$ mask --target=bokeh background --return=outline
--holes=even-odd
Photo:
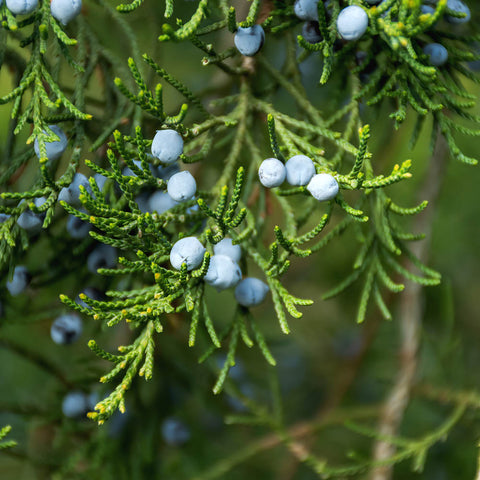
[[[240,355],[226,393],[214,396],[211,391],[222,355],[213,358],[207,365],[197,365],[203,347],[187,348],[188,325],[181,316],[170,316],[165,333],[158,336],[154,378],[148,383],[138,378],[127,396],[127,414],[115,416],[101,428],[86,419],[65,419],[60,408],[66,393],[79,387],[102,394],[108,391],[96,382],[108,366],[94,357],[85,344],[94,336],[98,344],[111,351],[129,339],[129,329],[122,325],[104,332],[89,318],[80,341],[71,347],[53,344],[48,333],[53,318],[64,310],[58,299],[59,292],[75,297],[86,285],[87,278],[78,274],[85,259],[66,265],[61,255],[74,249],[72,242],[52,248],[50,233],[44,233],[20,261],[34,271],[43,271],[45,265],[55,265],[59,274],[54,281],[45,274],[24,295],[12,299],[1,286],[0,297],[5,309],[0,321],[0,425],[10,424],[19,447],[0,453],[0,479],[94,478],[143,479],[203,479],[207,478],[305,480],[317,478],[310,468],[298,464],[285,446],[278,444],[263,448],[272,431],[266,426],[228,424],[229,415],[249,413],[236,394],[270,406],[272,388],[281,391],[283,414],[288,427],[304,423],[315,425],[312,451],[335,464],[347,464],[349,451],[368,458],[373,441],[345,428],[342,420],[357,415],[360,422],[375,426],[381,403],[392,385],[398,368],[399,326],[396,320],[400,294],[387,299],[394,315],[393,322],[384,322],[375,306],[370,306],[365,325],[354,323],[360,290],[355,286],[333,300],[322,301],[320,296],[350,272],[358,244],[351,232],[335,240],[311,259],[295,259],[284,281],[293,294],[316,300],[313,306],[303,308],[304,318],[289,321],[293,332],[285,337],[279,330],[270,299],[255,311],[279,364],[276,369],[267,365],[259,353],[240,346]],[[449,161],[435,210],[428,264],[443,275],[441,286],[422,289],[424,307],[418,383],[401,428],[402,435],[418,437],[439,426],[447,417],[451,409],[422,395],[421,390],[429,384],[450,391],[478,391],[480,383],[480,273],[479,168]],[[387,106],[373,112],[364,106],[364,121],[371,124],[373,163],[377,172],[388,173],[393,165],[411,157],[413,178],[388,190],[399,205],[415,206],[423,184],[429,176],[431,123],[426,122],[416,148],[409,150],[413,115],[395,132]],[[150,52],[159,63],[196,92],[206,91],[205,99],[229,90],[224,75],[200,66],[201,54],[189,45],[158,44],[159,26],[164,23],[162,3],[148,2],[127,19],[137,36],[140,51]],[[419,478],[433,480],[474,478],[480,429],[480,416],[470,411],[446,440],[429,451],[424,473],[412,473],[409,461],[395,467],[395,480]],[[340,73],[332,77],[330,87],[317,86],[319,58],[311,58],[302,65],[302,80],[314,103],[325,112],[333,112],[342,96]],[[82,14],[123,63],[129,55],[128,40],[108,25],[109,19],[100,5],[86,1]],[[221,325],[232,311],[233,292],[211,293],[209,299],[215,325]],[[188,439],[180,445],[169,444],[161,430],[166,419],[179,419]],[[215,159],[196,173],[206,185],[218,174],[222,159]],[[480,139],[458,136],[458,144],[468,156],[479,156]],[[0,157],[7,137],[10,105],[0,106]],[[282,58],[282,40],[267,42],[262,53],[280,65]],[[318,419],[340,392],[344,381],[349,385],[338,400],[333,422],[322,424]],[[0,72],[0,95],[12,90],[12,73],[5,67]],[[195,2],[176,2],[176,15],[185,19],[195,9]],[[167,110],[176,111],[181,98],[166,86]],[[102,87],[91,83],[87,94],[101,103]],[[88,284],[104,291],[108,281],[99,277]],[[22,180],[8,188],[21,189],[30,182],[27,169]],[[266,232],[283,220],[275,214],[267,222]],[[288,110],[290,100],[280,94],[276,102]],[[480,94],[480,87],[464,79],[471,93]],[[17,139],[20,149],[28,134],[27,128]],[[53,229],[64,229],[62,214]],[[234,44],[228,32],[219,41]],[[67,68],[64,83],[74,82]],[[99,159],[85,148],[85,158]]]

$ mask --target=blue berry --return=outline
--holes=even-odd
[[[323,201],[333,199],[337,195],[339,190],[339,186],[337,182],[333,176],[325,173],[321,173],[314,176],[313,177],[307,186],[307,189],[316,200]]]
[[[337,19],[337,28],[341,37],[346,40],[357,40],[366,32],[368,25],[368,16],[364,10],[361,7],[354,5],[345,8],[341,11]]]
[[[117,261],[117,256],[116,249],[110,245],[101,244],[94,249],[87,257],[87,267],[90,272],[97,273],[98,268],[115,268]]]
[[[182,171],[173,175],[168,181],[167,188],[168,193],[174,201],[181,202],[190,199],[195,195],[197,186],[195,179],[190,172],[186,171]]]
[[[45,213],[35,213],[30,210],[31,209],[27,209],[18,217],[17,222],[18,226],[24,229],[33,233],[40,231],[42,225],[45,217]],[[39,207],[45,203],[46,199],[45,197],[40,197],[33,200],[33,204],[37,207]],[[23,199],[20,203],[24,203]]]
[[[157,191],[151,195],[149,199],[149,211],[151,212],[156,211],[159,215],[167,211],[177,205],[179,203],[174,200],[171,197],[168,193],[161,191]]]
[[[446,48],[442,45],[437,43],[431,43],[426,45],[423,49],[424,53],[429,56],[429,63],[434,66],[440,67],[446,63],[448,59],[448,52]]]
[[[73,215],[69,215],[66,226],[67,231],[72,238],[78,239],[82,239],[88,236],[89,231],[91,230],[91,226],[88,222],[84,221],[77,217]]]
[[[242,277],[242,273],[238,264],[229,257],[225,255],[213,255],[210,259],[209,267],[204,279],[206,283],[214,287],[219,291],[233,287],[239,283]]]
[[[30,280],[30,276],[28,271],[25,266],[15,266],[12,279],[6,282],[6,287],[9,292],[12,296],[16,296],[20,294],[25,290],[28,285]]]
[[[432,7],[427,5],[421,5],[421,12],[422,14],[426,14],[430,15],[434,14],[435,10],[436,9]]]
[[[314,163],[310,158],[304,155],[295,155],[288,160],[285,165],[286,173],[286,179],[288,183],[294,186],[302,186],[307,185],[313,176],[316,172]]]
[[[234,37],[234,42],[236,47],[241,54],[245,56],[254,56],[260,50],[264,43],[265,37],[264,30],[260,25],[256,24],[251,27],[239,27]]]
[[[173,446],[178,446],[182,445],[187,442],[190,438],[190,431],[183,421],[175,417],[169,417],[163,421],[161,428],[162,436],[164,440],[168,445]]]
[[[318,4],[319,0],[296,0],[294,6],[294,12],[297,17],[302,20],[307,20],[318,21]]]
[[[256,278],[251,277],[247,277],[240,282],[237,286],[235,290],[235,297],[238,303],[243,306],[248,307],[254,306],[258,305],[263,302],[269,289],[268,285],[262,281]]]
[[[55,134],[59,137],[58,141],[45,142],[46,149],[46,153],[49,161],[54,161],[60,158],[63,153],[67,148],[68,140],[64,132],[59,126],[55,125],[49,125],[48,128]],[[40,158],[39,144],[37,139],[35,139],[34,144],[34,150],[38,158]]]
[[[319,29],[319,23],[316,21],[306,21],[302,27],[302,36],[308,43],[313,44],[318,43],[322,41],[322,36]]]
[[[82,6],[81,0],[51,0],[50,7],[52,16],[65,25],[73,19],[80,14]]]
[[[233,261],[238,263],[241,258],[241,254],[242,254],[240,245],[232,245],[232,238],[224,238],[213,247],[214,253],[216,255],[224,255],[230,257]]]
[[[60,201],[64,201],[69,204],[77,207],[81,205],[80,198],[80,186],[82,186],[86,189],[88,193],[93,194],[88,180],[86,176],[80,173],[76,173],[73,178],[71,184],[67,187],[62,188],[59,194],[58,199]]]
[[[83,328],[83,324],[81,318],[77,314],[71,313],[73,314],[63,314],[56,318],[52,324],[50,331],[51,337],[55,343],[63,345],[68,345],[76,342],[81,335]]]
[[[445,19],[449,22],[453,24],[458,24],[467,23],[471,17],[471,13],[469,7],[465,3],[460,0],[447,0],[447,8],[457,13],[462,13],[466,15],[462,18],[454,17],[450,15],[446,15]]]
[[[62,402],[62,411],[65,416],[71,418],[76,418],[85,416],[88,410],[88,399],[87,395],[83,392],[79,391],[73,391],[66,394]]]
[[[152,155],[163,163],[167,163],[167,164],[175,162],[183,152],[183,140],[180,134],[174,130],[169,129],[167,130],[158,130],[152,142],[151,151]]]
[[[6,0],[6,6],[13,14],[18,15],[23,15],[28,14],[32,12],[37,8],[38,4],[38,0]]]
[[[206,249],[196,237],[186,237],[177,241],[173,246],[170,253],[170,262],[175,269],[180,270],[183,263],[187,264],[187,270],[191,270],[199,266],[202,262]]]
[[[10,218],[10,215],[4,213],[0,213],[0,224],[6,221]]]
[[[107,180],[108,180],[107,177],[104,176],[98,173],[96,173],[93,178],[94,178],[95,182],[101,192],[103,189]]]
[[[281,161],[275,158],[268,158],[262,162],[259,168],[258,172],[260,181],[265,187],[270,188],[277,187],[283,183],[285,179],[286,175],[286,171],[285,166]]]

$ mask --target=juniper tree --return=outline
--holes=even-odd
[[[41,0],[16,7],[12,1],[1,4],[2,112],[7,115],[0,167],[0,270],[2,277],[0,342],[7,361],[28,377],[12,390],[6,373],[0,406],[6,420],[17,425],[19,445],[2,440],[3,454],[31,465],[32,478],[243,478],[250,472],[261,478],[391,478],[393,468],[400,479],[423,470],[430,451],[449,435],[455,435],[480,407],[479,395],[456,384],[435,385],[435,374],[416,382],[421,335],[420,286],[441,288],[442,275],[427,262],[418,223],[431,230],[429,199],[437,196],[446,157],[474,168],[478,160],[461,148],[463,136],[478,136],[480,119],[475,111],[478,51],[477,15],[462,2],[406,0],[253,1],[143,2],[116,4],[102,0],[81,3]],[[311,312],[318,338],[330,335],[333,321],[350,325],[360,343],[341,348],[351,357],[340,380],[330,375],[325,399],[310,365],[302,384],[302,354],[287,368],[292,336],[318,349],[299,319]],[[361,395],[347,394],[381,329],[392,347],[368,367],[373,372],[389,367],[391,393],[380,392],[366,404]],[[429,135],[433,162],[427,164],[425,152],[397,163],[382,155],[381,138],[405,138],[405,126],[411,127],[410,149]],[[435,417],[403,432],[400,425],[412,398],[435,402]],[[474,478],[476,433],[469,430],[462,444],[471,454],[457,478]],[[322,266],[333,250],[338,273],[322,275]],[[281,445],[292,454],[287,460],[273,454],[254,457]],[[308,260],[315,268],[307,283],[298,279]],[[398,329],[402,361],[395,379]],[[426,475],[435,475],[438,461],[425,468]],[[414,425],[426,415],[420,410],[412,415]],[[20,266],[26,271],[22,282],[14,277]],[[323,301],[340,295],[336,308]],[[353,265],[345,275],[345,256]],[[425,176],[427,189],[415,178]],[[11,428],[1,429],[0,441]],[[414,181],[415,189],[401,186]]]

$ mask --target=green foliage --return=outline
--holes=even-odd
[[[215,395],[225,390],[245,403],[248,414],[228,417],[228,422],[267,427],[288,447],[296,446],[283,417],[279,386],[271,379],[272,398],[267,407],[240,394],[229,376],[245,348],[256,347],[265,362],[255,369],[266,374],[279,362],[270,342],[271,333],[255,310],[234,304],[219,317],[204,279],[216,244],[227,237],[242,248],[242,273],[252,272],[268,284],[280,333],[290,334],[314,301],[287,280],[290,265],[316,255],[330,243],[353,237],[357,242],[347,253],[353,257],[352,272],[322,295],[325,300],[358,285],[356,323],[366,322],[372,301],[386,320],[394,319],[387,296],[403,291],[406,281],[429,287],[440,284],[441,275],[417,258],[408,243],[423,239],[422,234],[411,233],[402,218],[419,215],[427,206],[426,200],[415,207],[398,206],[394,189],[410,180],[416,164],[410,160],[389,166],[369,150],[369,142],[377,137],[376,128],[367,123],[360,107],[387,109],[396,129],[412,115],[417,119],[411,145],[417,142],[425,117],[432,120],[432,146],[438,134],[445,139],[452,157],[470,165],[477,163],[457,146],[456,134],[479,136],[479,117],[471,112],[477,101],[460,80],[479,81],[464,63],[480,59],[473,48],[479,34],[451,31],[439,23],[448,11],[445,0],[439,0],[432,15],[422,14],[420,1],[389,0],[369,8],[362,1],[318,3],[318,26],[323,40],[313,45],[295,33],[301,21],[295,16],[292,2],[275,1],[266,4],[253,0],[243,14],[225,1],[199,0],[186,18],[174,18],[178,7],[170,0],[161,6],[164,18],[172,20],[156,32],[162,51],[188,45],[196,49],[198,68],[206,70],[212,85],[202,90],[190,78],[180,79],[152,51],[142,54],[126,14],[139,15],[149,2],[138,0],[114,8],[102,0],[97,4],[127,39],[129,51],[118,54],[82,14],[66,31],[50,14],[48,1],[43,0],[31,15],[17,19],[2,5],[3,26],[0,60],[13,71],[14,88],[0,98],[0,105],[12,103],[4,160],[0,163],[0,212],[10,216],[0,225],[0,270],[5,276],[44,240],[56,254],[34,272],[34,288],[47,286],[72,273],[79,282],[98,278],[87,272],[84,259],[98,243],[114,247],[120,254],[117,268],[99,268],[105,298],[97,299],[65,289],[59,298],[65,306],[90,319],[109,336],[106,348],[96,337],[87,343],[92,352],[111,367],[101,372],[100,383],[114,385],[87,415],[101,425],[128,406],[127,394],[137,376],[152,380],[166,335],[189,346],[206,369],[221,349],[224,356],[211,387]],[[175,129],[186,142],[179,160],[199,176],[197,196],[160,213],[141,207],[142,196],[167,191],[167,180],[154,173],[163,164],[149,154],[155,130]],[[266,190],[256,179],[261,160],[273,156],[283,162],[298,153],[311,157],[317,173],[329,173],[341,188],[335,199],[319,204],[304,186]],[[350,422],[346,426],[357,433],[398,446],[398,452],[382,464],[392,465],[412,459],[414,471],[422,471],[428,451],[451,432],[468,408],[478,408],[478,404],[455,401],[455,412],[438,429],[416,440],[398,436],[383,438],[375,429]],[[284,57],[263,54],[247,59],[221,39],[258,22],[264,28],[267,40],[285,51]],[[334,113],[321,109],[302,84],[300,66],[311,56],[322,56],[321,68],[315,80],[335,98],[336,83],[341,83],[342,103],[336,102]],[[339,41],[336,20],[345,5],[361,5],[369,16],[369,29],[359,42]],[[359,475],[379,465],[376,461],[356,458],[345,466],[335,467],[307,452],[298,458],[323,479]],[[171,268],[169,257],[173,244],[186,236],[196,236],[207,249],[200,266],[192,270]],[[61,189],[70,185],[78,168],[89,171],[90,190],[80,186],[80,208],[58,200]],[[48,126],[59,123],[70,138],[68,153],[61,162],[48,160],[46,143],[59,139]],[[444,44],[450,54],[446,66],[430,66],[422,46],[433,41]],[[67,214],[91,225],[89,236],[78,242],[68,238],[63,225]],[[29,235],[16,222],[25,210],[45,214],[42,233]],[[238,452],[201,478],[218,478],[261,447]],[[88,446],[60,469],[65,476],[90,454]],[[125,325],[129,338],[111,354],[111,342]],[[92,443],[97,465],[109,453]],[[175,323],[183,321],[182,339],[171,334]],[[107,179],[102,189],[91,172]],[[36,160],[31,144],[38,141],[40,155]],[[42,196],[47,200],[38,208],[31,201]],[[68,65],[68,81],[64,81],[63,66]],[[0,448],[12,446],[15,442],[2,442]],[[0,430],[1,440],[10,428]]]

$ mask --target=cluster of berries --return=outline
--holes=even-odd
[[[263,161],[260,166],[258,172],[260,181],[266,188],[272,188],[280,186],[286,180],[291,186],[305,186],[314,198],[320,201],[324,201],[332,199],[338,194],[339,188],[338,182],[332,175],[325,173],[316,174],[314,162],[308,157],[304,155],[295,155],[288,160],[284,165],[282,161],[275,158],[269,158]]]
[[[269,289],[267,285],[257,278],[249,277],[242,279],[242,273],[238,263],[241,257],[241,246],[233,244],[231,238],[225,238],[213,246],[214,254],[210,259],[209,267],[204,278],[205,282],[220,291],[235,287],[235,298],[240,305],[247,307],[255,306],[263,302]],[[189,271],[200,266],[203,260],[206,249],[198,239],[194,236],[181,238],[173,246],[170,253],[170,262],[175,269],[180,270],[184,263]]]
[[[80,14],[82,6],[81,0],[51,0],[50,4],[50,8],[52,16],[64,25],[65,25]],[[17,15],[24,15],[32,13],[38,7],[38,0],[6,0],[6,5],[12,14]],[[2,1],[0,1],[1,6]]]
[[[341,10],[337,19],[337,30],[342,39],[352,41],[360,39],[367,30],[369,21],[366,11],[361,7],[357,5],[351,5]],[[298,18],[305,21],[302,30],[302,35],[306,41],[313,44],[321,41],[322,37],[320,33],[318,21],[318,2],[321,0],[296,0],[294,7],[294,12]],[[445,20],[450,23],[455,24],[467,23],[471,19],[471,14],[468,6],[462,0],[447,0],[447,9],[465,16],[459,17],[449,15],[445,15]],[[445,64],[448,59],[448,51],[443,45],[434,42],[426,45],[423,50],[428,57],[431,65],[439,67]],[[421,13],[425,15],[431,15],[435,12],[435,8],[430,5],[424,4],[421,7]],[[382,3],[386,0],[364,0],[368,5],[377,5]],[[328,14],[328,7],[330,2],[328,0],[324,3]],[[437,0],[429,0],[433,5]]]

